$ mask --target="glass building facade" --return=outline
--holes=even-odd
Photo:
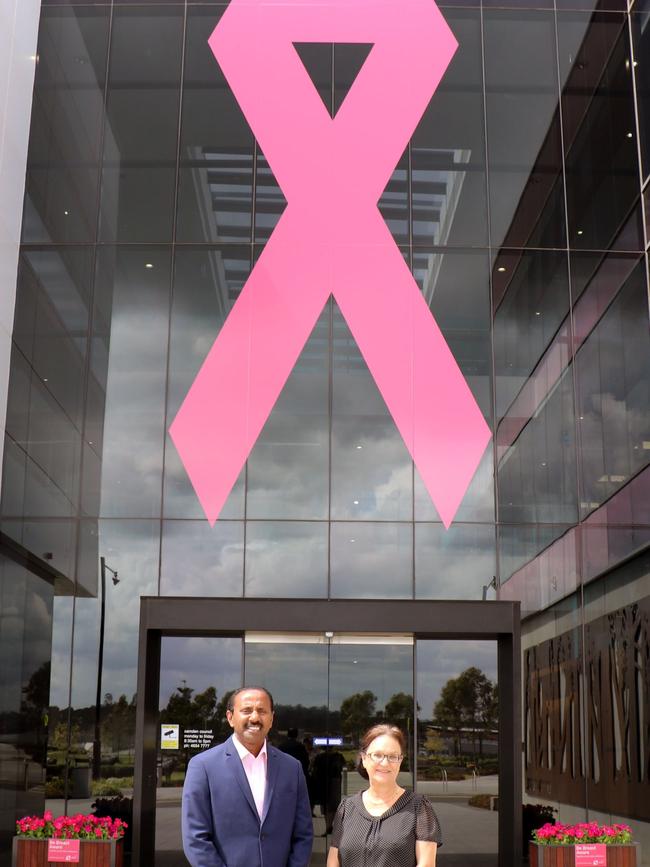
[[[379,201],[379,207],[493,434],[452,525],[446,530],[335,300],[328,300],[214,528],[209,525],[167,430],[286,206],[285,198],[206,41],[228,5],[211,2],[85,2],[42,0],[11,360],[0,512],[0,863],[8,863],[15,818],[50,805],[70,812],[97,796],[132,789],[140,596],[306,599],[509,600],[522,602],[523,801],[553,805],[562,819],[628,820],[650,857],[650,351],[647,254],[650,219],[650,6],[646,0],[450,0],[439,7],[460,45]],[[372,713],[392,715],[412,731],[421,720],[409,769],[412,783],[452,729],[435,710],[446,681],[476,667],[494,685],[497,659],[490,643],[446,645],[400,637],[368,644],[249,636],[164,639],[161,666],[161,722],[196,724],[197,698],[205,697],[215,738],[223,736],[223,698],[246,677],[271,684],[279,704],[278,732],[293,724],[309,736],[340,727],[345,699],[372,692]],[[296,47],[321,99],[334,118],[368,52],[368,45],[304,44]],[[181,765],[162,754],[160,788],[182,780]],[[477,727],[466,723],[447,752],[457,756],[477,751],[463,743]],[[159,835],[157,865],[175,865],[174,843]],[[480,757],[489,765],[491,728],[484,719]],[[299,690],[281,677],[291,669]]]

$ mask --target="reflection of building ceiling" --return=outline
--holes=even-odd
[[[472,151],[464,149],[412,148],[413,169],[412,174],[413,241],[414,247],[421,243],[443,247],[447,242],[459,201],[466,174],[466,170],[458,170],[455,166],[468,165]],[[428,304],[431,303],[442,262],[442,253],[419,252],[414,249],[413,258],[414,274]]]
[[[250,233],[251,183],[253,164],[252,154],[244,150],[240,152],[225,152],[218,149],[198,147],[189,147],[188,158],[191,164],[196,166],[192,173],[204,237],[207,241],[222,242],[237,240]]]

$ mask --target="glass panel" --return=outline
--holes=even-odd
[[[560,72],[565,83],[562,101],[566,158],[567,200],[570,244],[585,249],[607,249],[618,234],[639,194],[637,152],[631,65],[625,17],[611,14],[590,16],[575,14],[558,15]],[[624,249],[642,249],[642,236],[638,231],[617,245]]]
[[[484,416],[489,420],[492,416],[491,370],[492,366],[490,295],[489,259],[486,251],[481,250],[420,247],[413,252],[413,274],[438,325]],[[466,496],[464,506],[472,508]]]
[[[176,164],[183,22],[182,7],[171,6],[146,10],[116,6],[112,22],[111,50],[103,160],[100,236],[103,241],[171,241]]]
[[[208,44],[208,39],[218,22],[222,10],[216,6],[202,7],[188,8],[183,94],[176,238],[180,241],[251,241],[252,213],[253,136]]]
[[[483,867],[496,867],[498,860],[498,720],[497,649],[494,641],[462,641],[418,640],[416,644],[416,681],[418,714],[417,745],[417,790],[430,799],[439,818],[444,840],[441,856],[451,864],[479,864]],[[470,810],[471,814],[471,832],[467,832]]]
[[[500,520],[504,522],[570,522],[577,520],[577,499],[575,463],[575,422],[572,384],[570,375],[565,374],[546,401],[536,412],[498,463],[498,503]]]
[[[101,477],[101,515],[108,516],[158,517],[160,513],[165,389],[169,311],[170,255],[166,248],[107,248],[99,250],[97,264],[93,364],[106,370],[105,419]]]
[[[178,867],[187,863],[182,852],[181,825],[181,792],[188,762],[192,756],[227,739],[232,732],[226,718],[227,702],[232,692],[242,684],[242,639],[238,637],[185,637],[162,637],[161,642],[157,778],[156,799],[156,865],[163,867]],[[178,731],[177,739],[169,734]]]
[[[324,866],[327,849],[324,818],[331,803],[340,801],[341,785],[341,764],[327,759],[333,750],[316,746],[319,738],[326,740],[329,733],[328,700],[329,691],[328,672],[328,644],[321,636],[322,643],[245,643],[245,683],[259,684],[269,689],[273,696],[275,705],[275,717],[269,740],[281,749],[294,754],[299,751],[304,762],[304,755],[297,745],[302,744],[307,754],[307,780],[312,808],[315,837],[310,867]],[[289,743],[289,729],[297,730],[296,737]],[[336,766],[339,776],[333,777],[330,772]]]
[[[497,418],[502,419],[511,407],[516,408],[515,398],[520,394],[524,394],[529,378],[556,336],[569,311],[569,291],[567,258],[564,252],[536,251],[501,251],[495,263],[493,284],[495,312],[494,317],[494,344]],[[557,378],[557,371],[540,392],[544,397]],[[540,400],[538,395],[528,410],[536,410]],[[566,345],[566,339],[560,331],[560,345]],[[561,359],[565,365],[568,361],[565,352]],[[521,417],[518,410],[514,415]]]
[[[157,521],[133,520],[82,521],[80,534],[78,571],[87,589],[80,590],[75,602],[75,618],[70,697],[67,701],[71,739],[67,770],[62,768],[62,776],[69,775],[68,813],[88,812],[94,795],[113,790],[114,794],[132,795],[135,747],[135,726],[140,596],[156,596],[158,589],[160,525]],[[102,619],[105,631],[104,642],[100,644]],[[104,575],[101,569],[101,557],[105,560]]]
[[[342,797],[355,794],[367,786],[356,769],[359,738],[370,725],[380,721],[388,721],[403,728],[408,747],[399,777],[400,785],[413,788],[413,644],[372,643],[359,636],[351,643],[339,643],[336,635],[330,641],[321,633],[308,644],[293,640],[285,644],[280,635],[275,642],[245,642],[245,679],[247,683],[259,683],[270,689],[274,697],[276,708],[271,740],[282,749],[295,755],[300,742],[307,748],[309,762],[308,785],[313,808],[315,836],[311,867],[321,867],[324,863],[334,813]],[[289,728],[297,730],[296,736],[291,743]]]
[[[334,341],[333,376],[331,518],[409,520],[413,516],[412,481],[412,460],[338,307],[334,305],[333,328]]]
[[[199,521],[164,521],[162,542],[160,595],[215,596],[243,596],[244,532],[244,522],[218,520],[212,528],[206,519]]]
[[[176,248],[171,316],[166,429],[171,424],[250,273],[250,248],[242,246],[228,246],[198,249]],[[167,434],[165,454],[164,491],[164,516],[177,518],[204,518],[203,511],[174,445]],[[244,470],[241,474],[222,510],[220,518],[244,518]]]
[[[249,457],[247,481],[247,517],[251,519],[264,518],[323,519],[328,518],[329,482],[329,401],[330,391],[329,358],[330,305],[327,304],[304,347]]]
[[[440,524],[415,524],[415,598],[481,599],[496,573],[494,525],[490,524],[465,524],[455,521],[447,530]]]
[[[46,9],[41,16],[33,102],[22,238],[24,242],[53,242],[93,241],[96,235],[99,168],[103,121],[103,103],[110,8],[92,9],[80,7],[76,9]]]
[[[486,11],[484,21],[486,100],[488,132],[488,155],[491,241],[494,247],[505,246],[559,247],[565,245],[560,127],[557,113],[558,95],[554,16],[550,12],[518,11]]]
[[[581,511],[584,516],[600,505],[650,461],[650,443],[647,438],[650,427],[650,344],[647,326],[648,302],[645,264],[641,260],[633,273],[577,353],[576,360],[581,467]]]
[[[633,40],[634,62],[634,69],[641,138],[641,148],[644,180],[650,176],[650,65],[646,62],[641,63],[641,60],[647,58],[650,53],[650,28],[648,24],[650,20],[650,8],[643,9],[641,4],[637,3],[631,16]]]
[[[0,671],[0,716],[2,723],[0,742],[2,753],[2,815],[3,863],[10,864],[11,836],[15,831],[15,819],[25,815],[41,815],[43,807],[43,783],[46,763],[47,735],[46,725],[50,677],[53,589],[51,585],[9,559],[0,556],[0,657],[3,661]]]
[[[412,138],[411,145],[412,183],[412,233],[414,245],[487,245],[487,216],[481,30],[480,11],[446,10],[445,17],[459,44],[458,48]]]
[[[327,597],[327,522],[297,522],[249,521],[246,530],[245,596],[278,597]]]
[[[331,522],[331,551],[330,555],[331,585],[330,593],[333,598],[413,598],[413,525],[382,522]]]

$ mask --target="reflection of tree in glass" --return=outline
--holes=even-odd
[[[179,724],[182,729],[191,728],[195,729],[212,730],[214,735],[214,742],[217,743],[229,735],[230,728],[226,718],[226,713],[228,701],[233,691],[227,691],[218,702],[216,687],[211,686],[202,692],[194,695],[194,689],[185,685],[178,687],[170,697],[166,707],[161,711],[160,722]]]
[[[132,696],[131,703],[123,693],[115,703],[111,694],[107,692],[102,709],[102,742],[104,746],[110,745],[111,750],[119,757],[120,751],[131,746],[131,733],[135,725],[136,696]]]
[[[340,711],[341,728],[344,734],[349,736],[356,742],[374,720],[376,715],[375,704],[377,697],[369,690],[353,694],[342,701]]]
[[[413,696],[402,692],[393,695],[387,702],[385,707],[384,720],[401,728],[405,733],[411,731],[414,707]]]
[[[472,739],[474,753],[476,753],[476,739],[479,744],[479,755],[483,756],[483,738],[486,731],[496,728],[498,717],[498,689],[481,670],[475,667],[470,667],[461,673],[458,677],[448,680],[441,691],[439,699],[433,707],[434,722],[439,726],[454,732],[454,750],[457,757],[461,752],[461,735],[463,730],[467,730]]]

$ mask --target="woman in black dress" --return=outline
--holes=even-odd
[[[361,740],[359,772],[369,779],[369,789],[343,799],[334,818],[331,847],[328,854],[327,867],[435,867],[437,847],[442,844],[439,822],[428,799],[402,788],[397,781],[405,747],[405,737],[399,728],[386,724],[379,724],[369,729]]]

